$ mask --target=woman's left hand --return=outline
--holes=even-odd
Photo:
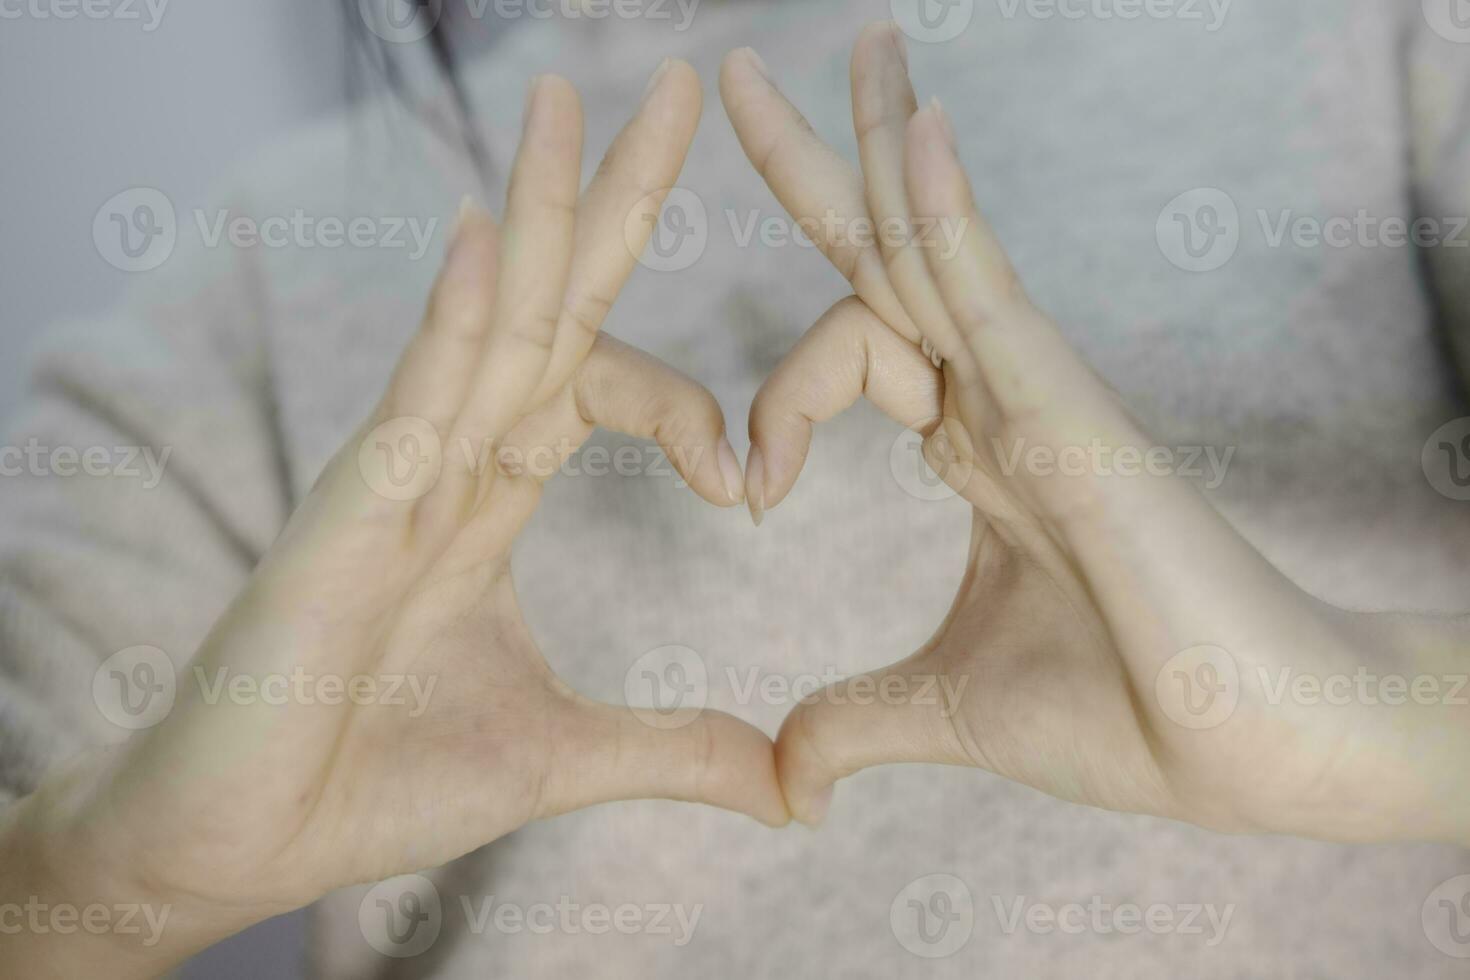
[[[858,291],[821,320],[774,372],[752,406],[747,495],[757,513],[788,494],[804,462],[812,428],[865,394],[897,420],[926,434],[925,456],[973,509],[971,557],[950,614],[918,653],[839,687],[887,693],[863,698],[849,690],[816,695],[792,711],[776,744],[781,781],[794,815],[811,823],[822,819],[833,782],[868,766],[900,761],[978,766],[1068,800],[1112,809],[1163,815],[1226,831],[1268,831],[1342,840],[1470,839],[1470,786],[1462,772],[1470,746],[1470,713],[1452,706],[1373,702],[1314,704],[1290,695],[1293,677],[1439,675],[1465,671],[1469,643],[1462,626],[1406,635],[1316,601],[1275,570],[1185,480],[1150,468],[1135,475],[1091,463],[1093,446],[1116,458],[1157,459],[1153,444],[1022,288],[1003,248],[974,204],[950,124],[938,105],[918,110],[899,29],[885,23],[865,30],[853,58],[854,120],[862,158],[861,176],[823,145],[748,50],[731,54],[722,73],[722,95],[746,151],[793,217],[829,234],[818,243]],[[1026,465],[1038,449],[1058,465]]]

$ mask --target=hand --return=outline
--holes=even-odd
[[[953,699],[818,695],[792,711],[776,743],[780,778],[794,816],[820,822],[834,781],[869,766],[901,761],[982,767],[1073,802],[1181,819],[1228,832],[1272,831],[1343,840],[1467,839],[1470,807],[1462,772],[1470,737],[1466,711],[1448,707],[1310,704],[1271,693],[1283,669],[1322,677],[1367,665],[1381,674],[1464,669],[1464,655],[1442,641],[1399,655],[1386,632],[1307,596],[1272,568],[1186,482],[1171,476],[1118,476],[1088,467],[1013,467],[1016,454],[1038,447],[1060,455],[1094,446],[1143,454],[1152,447],[1109,388],[1078,358],[1056,325],[1030,302],[996,237],[975,208],[948,120],[938,104],[918,112],[901,35],[891,24],[866,29],[853,56],[853,104],[862,175],[826,146],[777,90],[754,52],[734,51],[722,69],[721,94],[746,152],[791,215],[826,233],[818,244],[857,291],[820,321],[767,380],[751,410],[747,494],[756,514],[785,498],[804,463],[812,428],[865,394],[895,419],[926,434],[925,457],[974,508],[969,566],[950,614],[918,653],[860,679],[866,690],[959,692]]]
[[[641,243],[626,240],[640,208],[654,217],[683,163],[701,111],[698,79],[684,63],[668,63],[579,202],[582,116],[575,90],[555,76],[534,82],[502,227],[473,207],[465,209],[423,322],[373,417],[333,460],[193,661],[204,678],[289,676],[298,668],[317,678],[408,678],[426,698],[408,704],[234,703],[228,695],[211,703],[182,671],[178,701],[162,724],[59,775],[22,803],[3,838],[11,886],[64,895],[78,906],[113,895],[174,905],[164,950],[134,950],[109,961],[109,976],[154,972],[159,955],[174,960],[258,920],[306,904],[334,888],[439,865],[542,817],[612,800],[659,796],[729,807],[776,826],[787,822],[769,738],[745,723],[711,711],[675,731],[650,728],[627,709],[584,700],[550,671],[521,617],[510,575],[510,545],[537,505],[547,466],[511,477],[487,459],[537,459],[537,447],[569,453],[599,424],[659,440],[696,492],[722,507],[741,501],[741,472],[726,442],[721,411],[707,391],[652,358],[597,333],[604,315],[631,271]],[[406,434],[444,447],[436,476],[408,495],[393,490],[377,450]],[[56,970],[85,946],[75,942],[46,956]],[[578,601],[569,581],[568,614]]]

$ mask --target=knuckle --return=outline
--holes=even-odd
[[[612,307],[612,301],[604,296],[589,292],[575,297],[567,303],[564,310],[566,317],[584,333],[590,336],[595,336],[599,334],[601,326]]]
[[[659,442],[669,443],[683,443],[692,440],[701,440],[723,423],[723,412],[713,394],[695,382],[679,379],[661,390],[649,393],[644,408],[645,416],[649,419]]]
[[[512,338],[547,352],[550,351],[559,319],[559,316],[539,311],[532,311],[516,321],[509,332]]]

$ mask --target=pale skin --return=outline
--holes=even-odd
[[[768,379],[751,409],[752,454],[742,476],[710,393],[661,363],[597,332],[635,261],[628,235],[676,181],[700,115],[699,82],[687,64],[667,62],[589,187],[579,189],[582,118],[572,86],[550,75],[531,84],[523,142],[500,223],[475,206],[465,209],[424,318],[376,411],[331,463],[195,660],[257,674],[307,664],[320,674],[412,674],[446,679],[420,716],[387,705],[205,704],[187,687],[165,722],[114,749],[75,760],[2,816],[0,891],[67,903],[151,902],[174,907],[163,941],[147,949],[125,937],[26,933],[5,939],[5,971],[27,976],[154,976],[221,938],[343,886],[440,865],[537,819],[608,801],[654,797],[725,806],[770,825],[822,821],[836,780],[876,764],[922,761],[981,767],[1073,802],[1180,819],[1223,831],[1285,833],[1344,841],[1470,840],[1470,712],[1460,707],[1270,703],[1260,669],[1448,675],[1468,668],[1470,623],[1345,613],[1309,596],[1279,574],[1188,485],[1172,478],[1003,474],[995,444],[1150,446],[1119,401],[1030,302],[973,200],[941,108],[917,109],[897,32],[876,24],[859,39],[852,70],[861,173],[819,142],[747,49],[727,58],[720,85],[728,113],[751,159],[795,218],[954,219],[965,230],[953,255],[919,245],[819,241],[857,293],[833,307]],[[775,743],[742,720],[709,711],[680,729],[650,727],[624,707],[589,702],[551,672],[517,610],[509,548],[539,502],[543,473],[472,464],[451,450],[433,487],[411,501],[377,494],[358,457],[366,435],[392,419],[425,419],[448,445],[495,445],[501,459],[579,446],[598,425],[659,440],[695,491],[719,507],[747,502],[757,518],[788,496],[804,462],[812,427],[866,396],[899,422],[927,432],[926,452],[975,511],[970,564],[951,613],[919,652],[869,677],[945,677],[962,696],[949,706],[813,700],[794,709]],[[1238,706],[1209,729],[1185,728],[1159,673],[1178,653],[1205,644],[1227,651],[1239,668]]]
[[[523,140],[500,224],[475,206],[465,209],[420,327],[372,417],[333,460],[197,655],[201,665],[258,676],[304,665],[316,676],[409,675],[440,680],[422,715],[384,704],[209,704],[190,683],[165,721],[112,751],[78,760],[6,813],[0,844],[0,892],[57,903],[171,905],[160,943],[146,949],[134,937],[26,932],[4,938],[6,975],[150,977],[254,922],[309,903],[335,887],[437,866],[538,819],[611,800],[650,797],[695,801],[736,810],[775,827],[788,822],[768,735],[732,717],[711,712],[676,730],[650,727],[624,707],[589,702],[551,672],[520,615],[510,573],[510,545],[539,504],[542,470],[512,477],[493,465],[477,470],[457,447],[494,445],[502,457],[534,458],[531,448],[575,449],[599,425],[659,440],[694,490],[718,506],[735,507],[742,499],[740,468],[725,442],[723,414],[708,391],[654,359],[597,332],[604,315],[636,263],[640,209],[656,215],[663,190],[675,184],[701,112],[700,83],[689,65],[669,61],[580,198],[582,118],[572,85],[549,75],[531,83]],[[437,484],[416,500],[394,501],[375,492],[360,463],[359,445],[379,424],[403,417],[427,420],[449,446]]]
[[[1151,447],[1118,398],[1071,349],[1056,324],[1032,304],[975,203],[942,107],[917,108],[901,32],[884,23],[865,29],[852,58],[853,116],[861,154],[860,174],[828,147],[777,89],[754,51],[734,51],[722,67],[721,89],[728,113],[752,162],[793,217],[819,229],[907,227],[922,240],[904,246],[904,236],[839,234],[817,243],[857,291],[827,314],[776,369],[753,403],[746,493],[757,518],[791,491],[805,458],[813,428],[865,395],[897,421],[930,434],[925,453],[974,509],[970,562],[951,612],[922,650],[891,666],[848,682],[918,692],[927,678],[947,677],[959,703],[823,696],[797,707],[783,724],[776,750],[784,794],[795,818],[820,823],[836,780],[870,766],[906,761],[980,767],[1073,802],[1180,819],[1222,831],[1287,833],[1342,841],[1470,840],[1470,710],[1455,705],[1315,704],[1273,694],[1283,668],[1319,676],[1354,673],[1451,678],[1470,667],[1470,621],[1350,614],[1312,598],[1276,571],[1184,481],[1168,476],[1003,472],[1010,446]],[[1228,718],[1203,730],[1186,726],[1185,687],[1157,681],[1176,656],[1203,645],[1224,649],[1236,665],[1238,704]],[[921,230],[937,219],[964,230],[957,250]],[[938,370],[924,350],[944,358]]]

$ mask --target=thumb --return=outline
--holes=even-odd
[[[853,676],[830,686],[804,700],[786,717],[776,743],[777,771],[792,816],[814,827],[824,819],[835,781],[872,766],[897,763],[926,763],[971,766],[973,756],[967,752],[953,720],[966,686],[939,670],[939,656],[924,651],[906,660],[876,672]]]
[[[548,775],[540,816],[549,816],[607,802],[641,799],[666,799],[707,804],[745,814],[771,827],[785,826],[790,818],[776,775],[773,745],[769,737],[748,723],[722,712],[701,710],[670,728],[629,707],[598,703],[578,696]]]

